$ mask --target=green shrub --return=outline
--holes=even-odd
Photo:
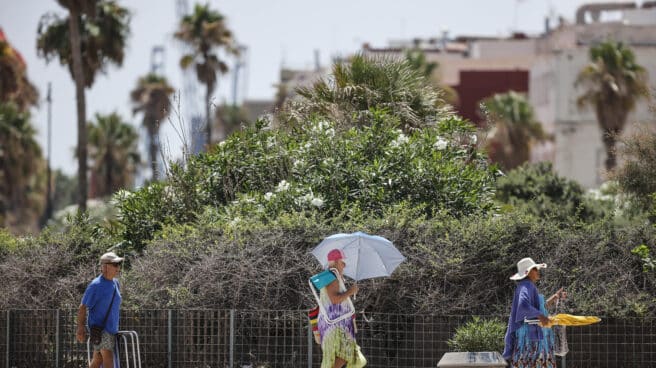
[[[9,231],[3,228],[0,228],[0,260],[2,260],[5,255],[18,249],[19,245],[19,240],[10,234]]]
[[[656,171],[656,133],[645,128],[641,128],[636,132],[632,134],[624,140],[619,152],[624,161],[620,167],[616,168],[612,175],[619,185],[622,191],[630,196],[633,200],[634,210],[648,212],[656,210],[655,202],[652,197],[656,192],[656,182],[654,174]],[[650,216],[652,222],[656,222],[656,216]]]
[[[493,351],[502,352],[504,348],[504,335],[506,331],[506,324],[496,319],[481,319],[478,317],[473,317],[473,319],[457,329],[452,339],[448,340],[447,343],[450,349],[457,352],[484,352]]]
[[[603,202],[586,197],[582,188],[578,183],[560,176],[553,171],[551,163],[547,162],[541,162],[536,164],[526,164],[508,172],[506,176],[498,179],[496,186],[496,196],[498,200],[514,209],[519,209],[531,214],[541,217],[550,218],[563,221],[571,218],[589,221],[604,217],[609,211],[608,206]]]

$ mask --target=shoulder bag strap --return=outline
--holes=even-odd
[[[110,304],[104,318],[104,319],[102,324],[104,328],[109,314],[111,310],[112,305],[116,294],[116,283],[114,289],[114,290]]]

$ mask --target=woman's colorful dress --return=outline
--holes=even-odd
[[[520,328],[515,331],[515,343],[512,352],[510,367],[523,368],[535,368],[539,367],[550,368],[557,368],[556,358],[554,352],[554,335],[551,328],[542,328],[542,338],[538,341],[529,339],[529,324],[523,324]],[[548,315],[544,301],[544,295],[539,295],[541,305],[541,309],[544,315]]]
[[[347,318],[332,324],[328,323],[323,313],[319,313],[318,323],[318,327],[321,337],[321,344],[323,355],[321,368],[333,368],[336,356],[346,361],[346,368],[358,368],[366,366],[366,360],[360,351],[355,339],[355,326],[352,318]],[[326,286],[320,290],[320,300],[323,308],[327,313],[329,319],[333,320],[349,311],[349,308],[346,300],[339,304],[332,304],[328,295]],[[338,276],[340,287],[340,292],[345,292],[346,288]]]
[[[538,293],[534,284],[528,280],[523,280],[518,285],[513,302],[508,330],[505,338],[506,344],[503,356],[510,362],[510,367],[519,368],[558,368],[554,352],[554,334],[550,328],[543,328],[537,325],[524,323],[524,319],[537,319],[538,314],[548,316],[544,296]]]

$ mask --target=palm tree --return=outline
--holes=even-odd
[[[36,221],[42,209],[42,197],[45,190],[45,179],[43,175],[44,163],[40,147],[35,139],[36,131],[31,125],[29,112],[20,110],[17,105],[11,102],[0,103],[0,227],[19,227],[23,230],[36,228]]]
[[[430,79],[439,66],[438,62],[429,62],[426,57],[424,52],[418,48],[414,48],[406,51],[405,56],[406,60],[410,63],[411,67],[417,70],[425,77]]]
[[[633,51],[620,42],[606,41],[590,48],[589,52],[590,62],[580,72],[576,81],[575,85],[584,87],[585,91],[577,100],[579,107],[592,106],[595,111],[598,122],[603,134],[603,141],[607,155],[605,163],[606,170],[611,171],[616,165],[616,154],[615,147],[618,137],[626,124],[628,114],[635,106],[639,98],[648,98],[647,74],[646,70],[636,62]]]
[[[38,98],[38,90],[28,81],[26,73],[26,66],[21,56],[6,40],[0,29],[0,101],[5,102],[13,102],[22,112],[30,107],[37,104]]]
[[[442,91],[444,100],[449,104],[454,105],[458,103],[458,95],[456,90],[449,86],[442,83],[436,72],[439,68],[439,63],[428,61],[424,52],[418,48],[414,48],[406,51],[405,58],[411,66],[414,69],[418,71],[436,87]]]
[[[92,197],[101,197],[109,195],[122,188],[127,188],[131,185],[140,161],[138,150],[138,135],[135,129],[129,124],[123,121],[117,113],[106,115],[96,114],[96,124],[90,123],[89,128],[89,151],[92,164],[91,172]]]
[[[490,142],[489,154],[492,160],[501,164],[504,169],[509,170],[519,166],[530,159],[531,141],[540,141],[547,138],[539,122],[535,120],[532,107],[524,95],[511,91],[506,93],[493,95],[483,101],[483,107],[490,122],[494,124],[494,128]]]
[[[152,172],[152,181],[157,180],[158,168],[157,166],[158,140],[160,125],[169,114],[171,105],[170,95],[175,91],[169,84],[165,77],[159,76],[153,73],[149,74],[139,79],[135,88],[131,93],[131,99],[134,105],[133,113],[143,112],[143,124],[147,130],[149,138],[149,156]]]
[[[223,50],[230,54],[237,54],[232,33],[225,24],[225,17],[217,11],[211,10],[208,5],[196,5],[193,13],[186,16],[182,19],[175,37],[191,46],[192,51],[181,58],[180,65],[184,70],[194,63],[198,80],[206,86],[205,104],[206,122],[206,142],[210,145],[212,136],[212,121],[210,111],[211,95],[217,84],[217,72],[224,74],[229,70],[227,64],[221,60],[215,50]],[[220,135],[225,134],[224,128],[220,126]]]
[[[297,92],[304,101],[298,104],[290,103],[287,107],[288,111],[283,111],[282,121],[301,123],[315,115],[325,116],[347,126],[367,123],[371,108],[376,107],[388,110],[401,121],[404,130],[411,130],[432,124],[451,113],[449,108],[441,98],[442,92],[430,83],[424,76],[423,72],[413,67],[408,60],[370,57],[356,54],[349,62],[334,63],[330,80],[322,79],[309,88],[298,88]]]
[[[80,210],[85,211],[88,187],[87,182],[87,143],[85,87],[91,87],[98,72],[104,72],[109,61],[120,66],[123,60],[125,45],[129,32],[129,12],[112,0],[56,0],[69,11],[69,17],[62,19],[53,14],[47,14],[42,17],[38,27],[37,50],[48,62],[58,56],[61,64],[68,66],[76,86],[78,141],[77,147],[79,192],[78,205]]]

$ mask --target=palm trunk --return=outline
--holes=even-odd
[[[105,183],[103,193],[100,195],[103,197],[108,195],[114,192],[112,175],[113,171],[113,161],[111,155],[110,150],[108,150],[105,156]]]
[[[616,155],[616,148],[617,137],[620,132],[613,130],[604,130],[602,139],[605,147],[606,153],[605,167],[607,172],[611,172],[615,168],[617,164]]]
[[[208,149],[212,142],[211,143],[212,133],[212,122],[210,114],[210,105],[211,89],[211,85],[207,83],[206,90],[205,102],[206,122],[206,146]]]
[[[620,103],[607,102],[597,104],[596,109],[597,120],[603,135],[602,138],[606,153],[605,168],[607,172],[611,172],[616,167],[617,163],[616,143],[626,123],[628,112]]]
[[[80,23],[80,15],[78,10],[71,10],[70,14],[69,29],[72,54],[73,72],[76,88],[77,114],[78,138],[77,146],[78,166],[78,207],[80,211],[86,211],[86,205],[88,193],[87,180],[87,148],[86,109],[84,85],[84,75],[82,67],[81,47],[81,43],[79,31]]]
[[[149,142],[149,155],[152,173],[152,181],[158,181],[158,167],[157,163],[158,143],[158,131],[156,127],[157,122],[152,121],[150,122],[146,122],[146,126],[148,126]]]

